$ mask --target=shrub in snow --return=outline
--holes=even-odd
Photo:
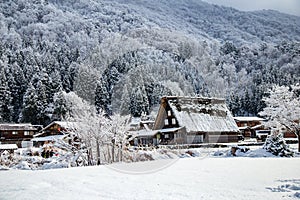
[[[249,152],[247,151],[251,150],[247,147],[241,147],[235,146],[231,148],[231,155],[236,156],[237,156],[237,154]]]
[[[289,145],[287,145],[281,133],[277,135],[272,135],[268,136],[263,147],[267,151],[271,153],[276,156],[286,157],[290,157],[294,156],[294,152],[289,148]]]

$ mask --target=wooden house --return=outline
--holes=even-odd
[[[32,136],[37,133],[39,130],[39,126],[37,126],[29,124],[0,124],[0,140],[2,144],[16,144],[20,149],[22,146],[22,141],[31,141],[29,140],[34,137]]]
[[[253,117],[234,117],[234,119],[241,132],[242,135],[246,138],[253,138],[260,137],[263,135],[264,138],[271,133],[271,131],[265,128],[263,124],[264,121],[267,121],[264,119],[259,117],[255,117],[255,116]]]
[[[74,131],[76,128],[77,124],[74,122],[56,121],[54,121],[44,128],[42,130],[39,134],[34,135],[34,138],[32,139],[34,147],[35,146],[41,146],[46,143],[52,143],[58,140],[62,140],[70,144],[74,144],[75,142],[79,142],[79,140],[77,136],[75,136]]]
[[[238,142],[238,138],[239,130],[232,116],[225,103],[224,99],[209,98],[201,97],[184,97],[169,96],[161,98],[160,107],[154,125],[152,134],[155,141],[159,144],[184,144],[211,143]]]
[[[39,137],[55,135],[63,135],[63,134],[71,132],[75,130],[76,128],[76,123],[72,122],[62,121],[54,121],[51,123],[42,130],[41,134],[39,134]]]
[[[141,118],[135,117],[133,118],[132,118],[130,123],[129,126],[129,131],[135,131],[145,129],[152,129],[154,124],[154,121],[148,119],[146,120],[142,120]]]
[[[254,127],[258,125],[261,125],[263,121],[267,121],[265,119],[258,117],[234,117],[234,119],[236,122],[238,127]]]

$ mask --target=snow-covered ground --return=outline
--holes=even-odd
[[[108,166],[102,166],[43,170],[14,170],[0,171],[0,199],[208,199],[238,199],[240,200],[247,199],[263,200],[268,199],[295,199],[300,198],[300,158],[276,158],[272,157],[260,158],[238,157],[196,157],[188,158],[174,159],[174,163],[171,163],[165,159],[147,162],[115,164]],[[146,169],[155,166],[167,166],[166,161],[169,166],[161,169],[152,173],[137,174],[127,173],[122,173],[119,171],[133,171],[139,169]]]

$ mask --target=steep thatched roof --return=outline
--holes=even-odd
[[[230,112],[227,107],[224,99],[209,98],[201,97],[164,97],[167,101],[178,122],[179,126],[186,128],[187,132],[238,132],[239,130]]]

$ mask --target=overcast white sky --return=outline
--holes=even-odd
[[[205,1],[220,5],[222,5],[235,8],[241,10],[245,11],[249,11],[267,9],[278,10],[278,11],[286,13],[295,15],[300,16],[300,0],[203,0]]]

